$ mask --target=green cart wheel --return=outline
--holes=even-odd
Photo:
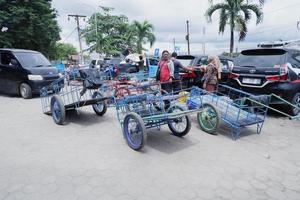
[[[215,106],[211,104],[206,103],[204,104],[203,105],[203,110],[199,113],[197,115],[198,124],[203,131],[210,134],[217,135],[217,133],[216,132],[219,126],[220,120],[220,115],[218,110]]]

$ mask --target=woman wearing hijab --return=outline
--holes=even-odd
[[[214,92],[217,91],[218,85],[218,79],[221,78],[221,74],[220,63],[218,58],[214,56],[209,56],[208,61],[208,65],[206,66],[205,73],[203,79],[204,79],[203,88],[204,89],[210,92]]]

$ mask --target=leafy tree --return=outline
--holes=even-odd
[[[128,38],[128,32],[129,28],[128,19],[125,15],[113,15],[110,13],[111,9],[107,8],[103,8],[102,12],[96,13],[89,19],[87,28],[82,31],[82,34],[85,39],[87,44],[90,46],[88,50],[91,51],[96,51],[97,53],[104,54],[108,56],[120,54],[121,50],[126,48],[127,44],[132,39],[127,38],[126,40],[126,35]],[[97,26],[97,31],[95,30]]]
[[[233,51],[234,45],[234,31],[237,31],[239,34],[239,41],[243,41],[246,36],[248,31],[247,24],[250,20],[253,12],[256,16],[256,24],[261,23],[263,18],[263,14],[261,6],[256,4],[252,4],[247,1],[251,0],[224,0],[224,3],[212,4],[207,10],[205,15],[208,17],[208,21],[211,22],[211,17],[215,11],[220,11],[219,26],[219,33],[224,33],[227,23],[230,27],[230,34],[231,32],[230,41],[230,53],[234,52]],[[264,4],[264,0],[260,0],[260,3]]]
[[[142,53],[143,48],[143,44],[146,44],[148,41],[150,44],[150,48],[153,45],[156,39],[154,33],[153,34],[154,29],[153,25],[150,22],[146,21],[145,21],[141,23],[137,21],[134,21],[132,26],[133,32],[137,38],[137,49],[138,53]]]
[[[78,54],[76,49],[72,44],[66,43],[57,43],[55,47],[56,51],[56,54],[54,59],[57,60],[67,60],[69,55],[73,55]]]
[[[143,44],[150,42],[150,46],[152,46],[155,40],[155,37],[153,33],[153,25],[146,21],[142,23],[135,21],[130,24],[128,18],[123,15],[115,15],[111,14],[112,9],[110,8],[101,7],[103,11],[96,13],[89,19],[87,28],[82,31],[82,34],[85,39],[87,44],[90,46],[88,50],[92,52],[92,51],[96,51],[97,53],[104,54],[107,56],[115,55],[119,55],[123,50],[129,47],[133,52],[137,52],[141,53],[143,49]]]
[[[56,42],[60,39],[59,35],[60,29],[56,20],[57,14],[55,10],[51,8],[51,0],[0,0],[0,30],[2,27],[6,27],[9,29],[5,32],[0,32],[0,47],[11,48],[17,48],[30,49],[39,51],[43,53],[50,58],[54,57],[55,51],[55,46]]]

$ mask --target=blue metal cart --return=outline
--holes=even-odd
[[[81,107],[85,106],[92,105],[93,109],[97,115],[102,116],[106,113],[107,107],[106,100],[110,97],[104,97],[102,94],[101,88],[103,80],[105,77],[98,73],[98,71],[94,69],[86,69],[84,70],[79,70],[80,76],[76,75],[75,77],[73,73],[68,73],[59,79],[55,81],[48,86],[44,87],[40,90],[40,94],[43,113],[52,115],[54,122],[59,125],[63,125],[65,121],[66,110],[77,110]]]
[[[186,103],[189,109],[193,109],[204,106],[208,103],[212,104],[216,107],[217,111],[212,112],[205,112],[199,113],[197,117],[200,128],[204,131],[208,133],[214,133],[218,127],[209,123],[212,119],[212,118],[217,120],[214,115],[215,112],[218,112],[221,120],[231,127],[231,132],[233,139],[237,139],[240,135],[242,128],[253,125],[257,125],[257,133],[260,134],[267,114],[269,101],[269,96],[255,96],[237,89],[226,86],[221,85],[218,87],[222,87],[222,91],[226,91],[226,94],[215,93],[211,93],[197,87],[193,87],[187,100]]]
[[[147,136],[146,129],[156,128],[159,129],[162,125],[167,125],[171,131],[173,135],[180,137],[184,136],[190,131],[191,127],[191,122],[189,116],[194,113],[198,113],[204,110],[200,107],[190,110],[188,110],[184,107],[180,105],[175,101],[177,97],[172,95],[162,95],[161,93],[153,92],[148,92],[146,93],[126,96],[122,98],[115,100],[115,105],[118,119],[120,123],[125,139],[130,147],[135,150],[139,150],[145,145]],[[165,103],[167,99],[170,103],[166,109]],[[212,104],[210,108],[215,108]],[[219,121],[215,121],[211,123],[215,123]],[[211,104],[207,104],[208,107]]]

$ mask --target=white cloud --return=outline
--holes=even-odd
[[[220,53],[224,51],[228,51],[229,45],[229,28],[226,29],[224,35],[218,35],[218,13],[214,13],[212,24],[207,24],[204,14],[209,5],[207,0],[138,0],[84,0],[67,1],[53,0],[53,7],[56,8],[59,14],[59,23],[62,29],[61,38],[66,41],[78,46],[78,41],[76,31],[68,38],[67,38],[76,25],[74,20],[68,21],[67,14],[81,14],[91,16],[93,12],[99,10],[99,5],[111,7],[115,8],[114,13],[127,15],[130,20],[149,20],[155,27],[155,33],[157,37],[157,41],[154,46],[149,52],[153,52],[154,48],[166,49],[173,50],[173,38],[177,40],[177,45],[181,47],[181,51],[186,52],[187,49],[185,41],[186,29],[186,20],[190,20],[191,44],[192,53],[198,54],[202,53],[202,41],[207,41],[206,47],[208,53]],[[235,44],[240,49],[254,47],[261,41],[282,39],[286,40],[300,38],[300,32],[295,25],[300,19],[300,15],[298,11],[300,8],[300,4],[299,0],[291,0],[287,1],[277,0],[267,0],[263,10],[265,14],[263,23],[259,25],[255,25],[255,16],[248,27],[249,32],[245,42]],[[206,27],[206,35],[201,34],[204,26]]]

